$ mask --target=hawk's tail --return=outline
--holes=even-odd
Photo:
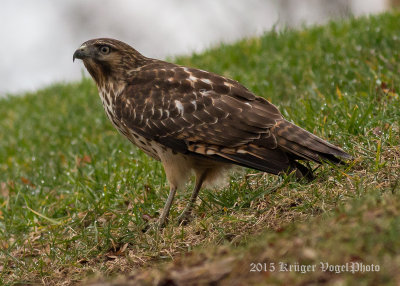
[[[278,175],[282,173],[295,171],[297,177],[304,177],[310,180],[313,178],[312,170],[296,161],[299,160],[306,160],[321,163],[324,161],[329,161],[337,164],[343,163],[342,159],[350,159],[351,156],[338,147],[331,144],[303,129],[285,120],[280,120],[271,130],[271,131],[277,142],[269,145],[264,142],[256,141],[236,147],[225,147],[213,145],[194,143],[188,146],[189,151],[227,162],[243,166]]]
[[[273,127],[272,131],[276,137],[278,146],[286,152],[292,155],[294,159],[303,159],[313,161],[318,163],[322,163],[322,161],[329,161],[335,163],[343,163],[342,159],[351,159],[351,156],[340,148],[326,141],[303,129],[285,120],[283,120],[278,122],[276,126]]]

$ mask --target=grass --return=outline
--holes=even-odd
[[[0,99],[0,284],[24,284],[69,285],[97,277],[100,281],[118,274],[131,274],[119,280],[134,285],[160,281],[187,284],[191,281],[206,283],[218,282],[222,285],[264,284],[293,285],[323,284],[396,285],[400,280],[396,265],[400,265],[400,215],[400,146],[400,105],[399,12],[393,12],[372,17],[355,19],[294,31],[270,32],[259,38],[246,39],[232,45],[222,45],[200,54],[174,59],[178,63],[212,71],[238,80],[257,94],[266,97],[279,107],[286,118],[345,149],[355,157],[349,165],[341,167],[325,165],[317,170],[318,178],[310,184],[302,184],[290,177],[278,177],[249,170],[233,173],[227,186],[218,190],[202,190],[193,223],[179,228],[172,222],[159,233],[141,231],[145,225],[159,215],[169,191],[161,164],[150,159],[116,132],[104,114],[95,86],[90,79],[85,78],[79,83],[56,84],[34,93]],[[317,265],[322,261],[336,266],[353,262],[380,265],[380,272],[335,273],[317,268],[315,272],[251,271],[251,263]],[[177,218],[191,192],[180,192],[171,211],[171,218]]]

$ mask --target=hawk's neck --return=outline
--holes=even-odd
[[[106,111],[107,115],[110,119],[115,115],[115,103],[117,99],[121,94],[124,88],[125,88],[125,84],[117,82],[106,82],[101,85],[97,85],[100,97],[105,111]]]

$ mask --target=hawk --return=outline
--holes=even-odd
[[[233,165],[238,165],[277,175],[294,171],[297,177],[312,178],[312,171],[297,160],[313,161],[319,164],[326,160],[337,164],[343,161],[339,158],[350,159],[350,154],[284,119],[278,109],[266,99],[255,95],[237,81],[203,70],[181,66],[163,61],[146,57],[127,44],[114,39],[101,38],[90,40],[82,44],[73,55],[73,59],[81,59],[95,82],[106,114],[116,128],[133,143],[150,156],[162,162],[170,187],[170,191],[159,221],[159,227],[165,224],[177,189],[184,187],[191,174],[195,174],[196,182],[189,203],[178,218],[178,222],[187,221],[199,192],[203,184],[212,184],[228,169]]]

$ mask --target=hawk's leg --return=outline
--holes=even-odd
[[[206,169],[196,177],[196,183],[189,202],[185,209],[184,210],[178,218],[178,222],[180,225],[183,221],[184,223],[188,222],[194,204],[197,198],[198,194],[205,179],[206,178],[208,169]]]
[[[171,185],[169,194],[163,210],[158,222],[158,227],[161,228],[164,226],[168,217],[171,206],[176,192],[177,187],[172,185]]]

